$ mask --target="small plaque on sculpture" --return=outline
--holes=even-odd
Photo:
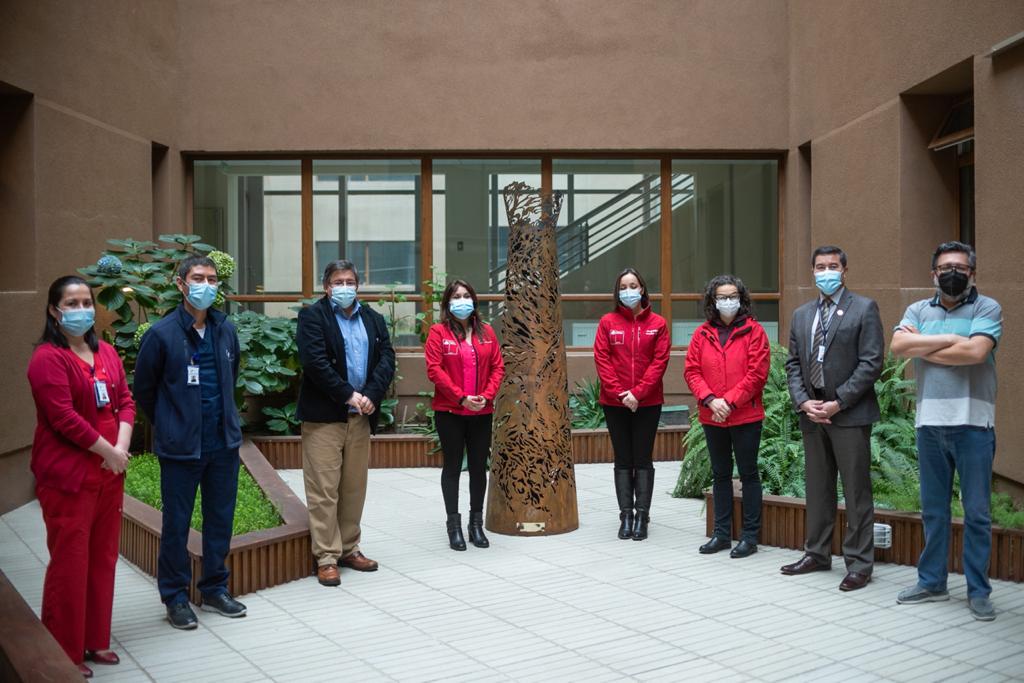
[[[523,183],[512,183],[502,191],[509,222],[509,238],[502,348],[506,375],[496,399],[491,471],[485,527],[492,532],[516,535],[545,535],[574,531],[579,525],[571,442],[565,345],[563,335],[555,229],[563,197],[558,194],[545,195]]]

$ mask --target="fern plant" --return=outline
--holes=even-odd
[[[914,382],[905,378],[907,361],[887,356],[881,376],[875,386],[883,418],[875,425],[871,438],[873,487],[880,504],[888,506],[890,499],[902,505],[917,496],[918,476],[913,397]],[[771,364],[763,396],[765,411],[758,460],[763,489],[766,494],[800,497],[805,496],[805,457],[798,415],[791,404],[785,367],[788,350],[781,345],[772,345]],[[709,456],[702,426],[695,413],[691,418],[691,428],[684,438],[685,456],[673,495],[677,497],[700,497],[712,482]]]

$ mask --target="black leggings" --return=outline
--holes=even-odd
[[[639,407],[635,413],[625,407],[609,406],[602,406],[604,411],[614,453],[614,469],[654,469],[652,458],[655,439],[662,409],[661,405]]]
[[[436,411],[434,419],[444,457],[441,475],[442,493],[447,514],[458,513],[459,482],[464,452],[467,457],[469,476],[471,512],[482,512],[486,490],[487,460],[490,451],[492,415],[458,415],[444,411]]]
[[[705,432],[713,475],[714,535],[724,539],[732,539],[732,520],[733,498],[732,478],[734,454],[742,485],[743,530],[741,538],[753,544],[757,543],[761,523],[762,489],[757,462],[762,426],[762,421],[727,427],[720,427],[704,424],[703,428]]]

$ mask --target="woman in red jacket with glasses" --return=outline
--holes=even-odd
[[[713,474],[714,533],[711,539],[699,548],[699,553],[708,554],[731,548],[730,557],[745,557],[757,551],[757,541],[761,523],[762,491],[757,462],[764,411],[762,395],[770,367],[770,345],[763,327],[752,318],[749,292],[740,279],[732,275],[718,275],[708,283],[704,298],[705,323],[696,330],[688,347],[683,375],[698,404],[700,421],[705,432]],[[743,530],[739,544],[732,549],[733,453],[742,484]]]
[[[652,454],[663,401],[663,378],[669,359],[671,340],[665,319],[651,310],[647,286],[641,275],[634,268],[626,268],[617,276],[613,290],[615,309],[601,318],[595,339],[594,356],[601,387],[599,400],[603,408],[614,452],[614,481],[620,513],[619,538],[641,541],[647,538],[654,477]]]
[[[440,322],[431,327],[424,349],[428,377],[435,387],[432,405],[436,427],[444,459],[441,476],[442,493],[447,515],[447,529],[450,547],[454,550],[466,550],[458,504],[460,474],[465,453],[469,471],[470,507],[467,532],[471,543],[479,549],[490,545],[483,531],[483,505],[486,491],[487,461],[490,451],[493,403],[504,374],[504,367],[499,344],[493,329],[480,319],[476,292],[468,282],[456,279],[449,283],[443,293],[440,305]]]
[[[84,660],[102,664],[118,664],[118,656],[109,650],[115,567],[117,561],[124,479],[135,409],[120,358],[111,345],[99,341],[94,330],[94,303],[89,285],[76,275],[58,278],[49,288],[43,335],[29,362],[28,377],[37,411],[37,421],[32,448],[31,467],[36,479],[36,494],[43,514],[50,557],[44,582],[41,620],[86,678],[93,676]]]

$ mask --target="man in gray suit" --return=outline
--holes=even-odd
[[[819,297],[795,309],[790,328],[789,356],[786,363],[790,394],[800,417],[806,457],[806,499],[807,503],[805,555],[797,562],[781,567],[782,574],[795,575],[831,569],[831,543],[837,508],[837,471],[841,479],[845,496],[847,523],[842,546],[847,572],[839,587],[843,592],[863,588],[870,580],[873,567],[873,503],[870,470],[870,436],[873,423],[880,417],[874,386],[883,368],[884,338],[877,302],[846,290],[847,256],[838,246],[823,246],[813,251],[812,264]]]

